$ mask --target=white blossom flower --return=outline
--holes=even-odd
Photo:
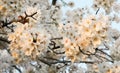
[[[118,13],[120,12],[120,3],[114,3],[113,6],[113,10]]]

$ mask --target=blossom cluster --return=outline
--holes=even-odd
[[[43,33],[45,32],[41,30],[40,31],[36,31],[33,27],[33,26],[27,23],[23,25],[24,24],[19,23],[15,23],[17,24],[17,28],[16,26],[15,31],[14,33],[10,33],[8,36],[8,40],[12,42],[10,43],[9,47],[11,52],[12,52],[12,56],[16,59],[19,59],[20,56],[23,56],[23,54],[26,56],[32,56],[30,57],[34,58],[38,55],[42,53],[44,49],[47,45],[47,35]]]
[[[5,1],[7,0],[3,0],[1,1],[0,2],[0,12],[1,18],[0,19],[4,19],[4,17],[8,17],[13,18],[12,16],[17,15],[15,16],[19,15],[19,12],[22,12],[22,8],[25,6],[23,5],[27,3],[26,0],[16,1],[18,0],[13,0]]]
[[[95,52],[95,48],[99,47],[104,41],[108,41],[107,36],[108,38],[108,31],[109,23],[105,22],[108,20],[107,17],[102,16],[98,17],[92,16],[88,18],[84,18],[81,23],[80,21],[78,24],[71,23],[65,24],[67,25],[60,26],[63,31],[62,30],[61,34],[64,34],[65,38],[64,36],[63,42],[66,56],[74,62],[75,61],[79,59],[81,60],[86,59],[86,55],[85,57],[84,55],[80,53],[80,49],[84,51],[84,52],[93,53]]]
[[[94,2],[93,6],[95,9],[98,8],[103,8],[104,9],[106,13],[110,13],[111,9],[111,7],[116,0],[94,0]]]
[[[67,16],[66,20],[67,22],[78,23],[82,20],[86,13],[86,16],[88,14],[89,16],[89,13],[88,8],[77,8],[79,9],[69,10],[67,11],[66,16]]]
[[[8,35],[8,39],[10,42],[9,48],[13,57],[16,61],[16,62],[20,62],[20,61],[24,60],[24,57],[27,56],[33,59],[34,59],[44,51],[47,50],[44,48],[46,48],[48,44],[48,40],[46,39],[50,39],[49,38],[48,34],[44,34],[47,32],[38,24],[37,19],[39,19],[40,13],[39,10],[34,8],[34,10],[32,7],[28,7],[27,11],[26,9],[26,14],[29,15],[33,14],[35,12],[39,14],[39,15],[35,16],[30,18],[29,16],[28,21],[28,22],[23,23],[19,22],[15,22],[12,24],[16,27],[14,27],[14,32],[10,32]]]
[[[80,8],[74,8],[70,10],[67,9],[71,7],[74,7],[75,5],[72,1],[68,2],[64,0],[19,0],[0,0],[0,66],[0,73],[9,71],[13,73],[16,73],[16,71],[22,73],[29,73],[33,72],[37,73],[41,72],[42,73],[63,73],[64,71],[70,73],[120,73],[120,51],[119,53],[120,47],[120,42],[119,44],[120,38],[120,32],[110,27],[114,22],[114,21],[118,23],[120,22],[120,18],[119,14],[120,10],[120,3],[117,3],[117,0],[93,0],[93,7],[89,5],[85,7],[77,6]],[[51,1],[55,1],[56,3],[55,4],[49,3]],[[97,9],[94,13],[93,9]],[[86,63],[82,66],[83,64],[80,63]],[[99,14],[102,13],[103,11],[103,14]],[[63,5],[64,7],[61,6]]]

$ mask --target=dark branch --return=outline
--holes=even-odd
[[[7,17],[5,21],[4,20],[0,21],[0,23],[2,28],[6,27],[12,31],[13,33],[13,26],[11,24],[14,22],[12,21],[8,22]],[[12,26],[9,26],[10,25]]]
[[[87,51],[88,53],[85,52],[80,49],[80,48],[79,46],[79,51],[83,54],[89,56],[93,56],[93,55],[100,60],[103,61],[104,58],[106,60],[113,63],[113,58],[105,52],[104,53],[103,49],[101,49],[95,48],[95,52],[93,53],[92,53],[89,51]],[[107,57],[104,57],[105,55]],[[103,54],[104,56],[102,56]],[[105,48],[105,50],[106,50],[106,49]],[[110,58],[107,58],[108,57]]]
[[[37,19],[33,17],[36,13],[37,15],[37,12],[33,13],[34,14],[28,15],[25,11],[25,17],[21,16],[20,15],[18,20],[14,20],[17,22],[24,23],[22,24],[29,23],[29,19],[28,18],[30,17],[34,19],[35,20]]]
[[[51,66],[53,64],[61,64],[68,65],[68,64],[73,62],[66,60],[60,60],[53,58],[49,57],[45,57],[43,58],[38,58],[39,61],[44,62],[42,63],[49,65],[47,66]],[[99,62],[91,61],[81,61],[77,62],[74,63],[87,63],[90,64],[97,63]]]
[[[11,42],[6,39],[2,37],[0,37],[0,41],[1,41],[5,42],[9,44]]]
[[[63,38],[61,37],[59,38],[54,38],[50,39],[51,43],[50,41],[48,48],[52,50],[54,50],[60,48],[60,46],[57,46],[54,40],[59,40]],[[51,47],[52,45],[52,49]]]
[[[49,40],[59,40],[63,39],[63,37],[59,37],[57,38],[53,38]]]
[[[37,19],[33,17],[36,13],[37,15],[37,12],[33,13],[34,14],[28,15],[25,11],[25,18],[23,19],[28,19],[26,18],[30,17],[36,20]]]
[[[16,65],[12,65],[12,67],[16,68],[15,69],[19,71],[19,73],[23,73],[22,72]]]
[[[96,15],[97,15],[100,9],[99,7],[97,11],[96,10]]]
[[[65,54],[65,52],[57,52],[53,50],[53,53],[58,54]]]
[[[52,0],[52,5],[56,5],[57,0]]]

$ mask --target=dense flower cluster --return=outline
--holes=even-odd
[[[109,23],[105,22],[107,21],[107,17],[101,16],[97,18],[98,17],[91,16],[91,17],[83,19],[82,22],[81,22],[77,24],[70,23],[63,26],[65,27],[61,28],[61,30],[62,28],[64,32],[60,32],[64,34],[64,36],[66,36],[63,40],[63,42],[65,50],[66,56],[72,60],[73,62],[77,60],[78,58],[83,59],[84,57],[83,55],[80,57],[78,56],[82,54],[79,51],[78,45],[79,46],[81,50],[86,51],[90,51],[88,52],[94,53],[95,49],[96,48],[102,44],[102,42],[107,41],[107,39],[105,38],[107,38]],[[83,58],[81,58],[82,56]]]
[[[43,30],[38,30],[38,31],[33,28],[33,26],[27,23],[26,24],[16,23],[17,25],[16,29],[15,27],[15,31],[14,33],[10,33],[8,36],[8,40],[11,41],[11,44],[9,45],[10,49],[11,53],[12,51],[12,55],[15,59],[19,59],[19,57],[24,55],[29,56],[33,57],[31,58],[35,58],[35,57],[43,52],[43,49],[44,51],[46,47],[48,42],[47,41],[47,36]]]
[[[30,15],[34,13],[35,12],[39,13],[36,15],[38,16],[33,16],[36,18],[28,18],[29,21],[25,23],[17,22],[15,22],[13,23],[15,27],[14,28],[14,32],[9,33],[8,36],[8,40],[11,42],[9,46],[10,50],[12,55],[17,61],[18,62],[24,58],[24,56],[29,56],[34,59],[44,51],[45,51],[45,49],[47,46],[48,42],[47,40],[49,36],[46,34],[44,33],[46,33],[45,30],[40,27],[41,26],[37,24],[37,20],[35,19],[39,19],[40,14],[39,10],[34,8],[34,10],[32,7],[28,7],[27,11],[26,12],[27,15]],[[35,29],[40,29],[38,30]]]
[[[7,0],[4,0],[0,1],[0,17],[1,15],[0,19],[2,17],[3,18],[7,16],[8,17],[13,18],[11,16],[17,15],[15,16],[19,15],[19,12],[22,12],[22,8],[24,7],[24,4],[27,4],[26,0],[16,1],[18,0],[13,0],[5,1]],[[14,13],[14,14],[13,15],[13,13]]]

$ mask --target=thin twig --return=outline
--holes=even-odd
[[[5,42],[9,44],[11,42],[6,39],[2,37],[0,37],[0,41],[1,41]]]
[[[15,69],[19,71],[19,73],[23,73],[22,72],[16,65],[12,65],[12,67],[16,68]]]
[[[97,15],[100,9],[99,7],[95,14]]]

